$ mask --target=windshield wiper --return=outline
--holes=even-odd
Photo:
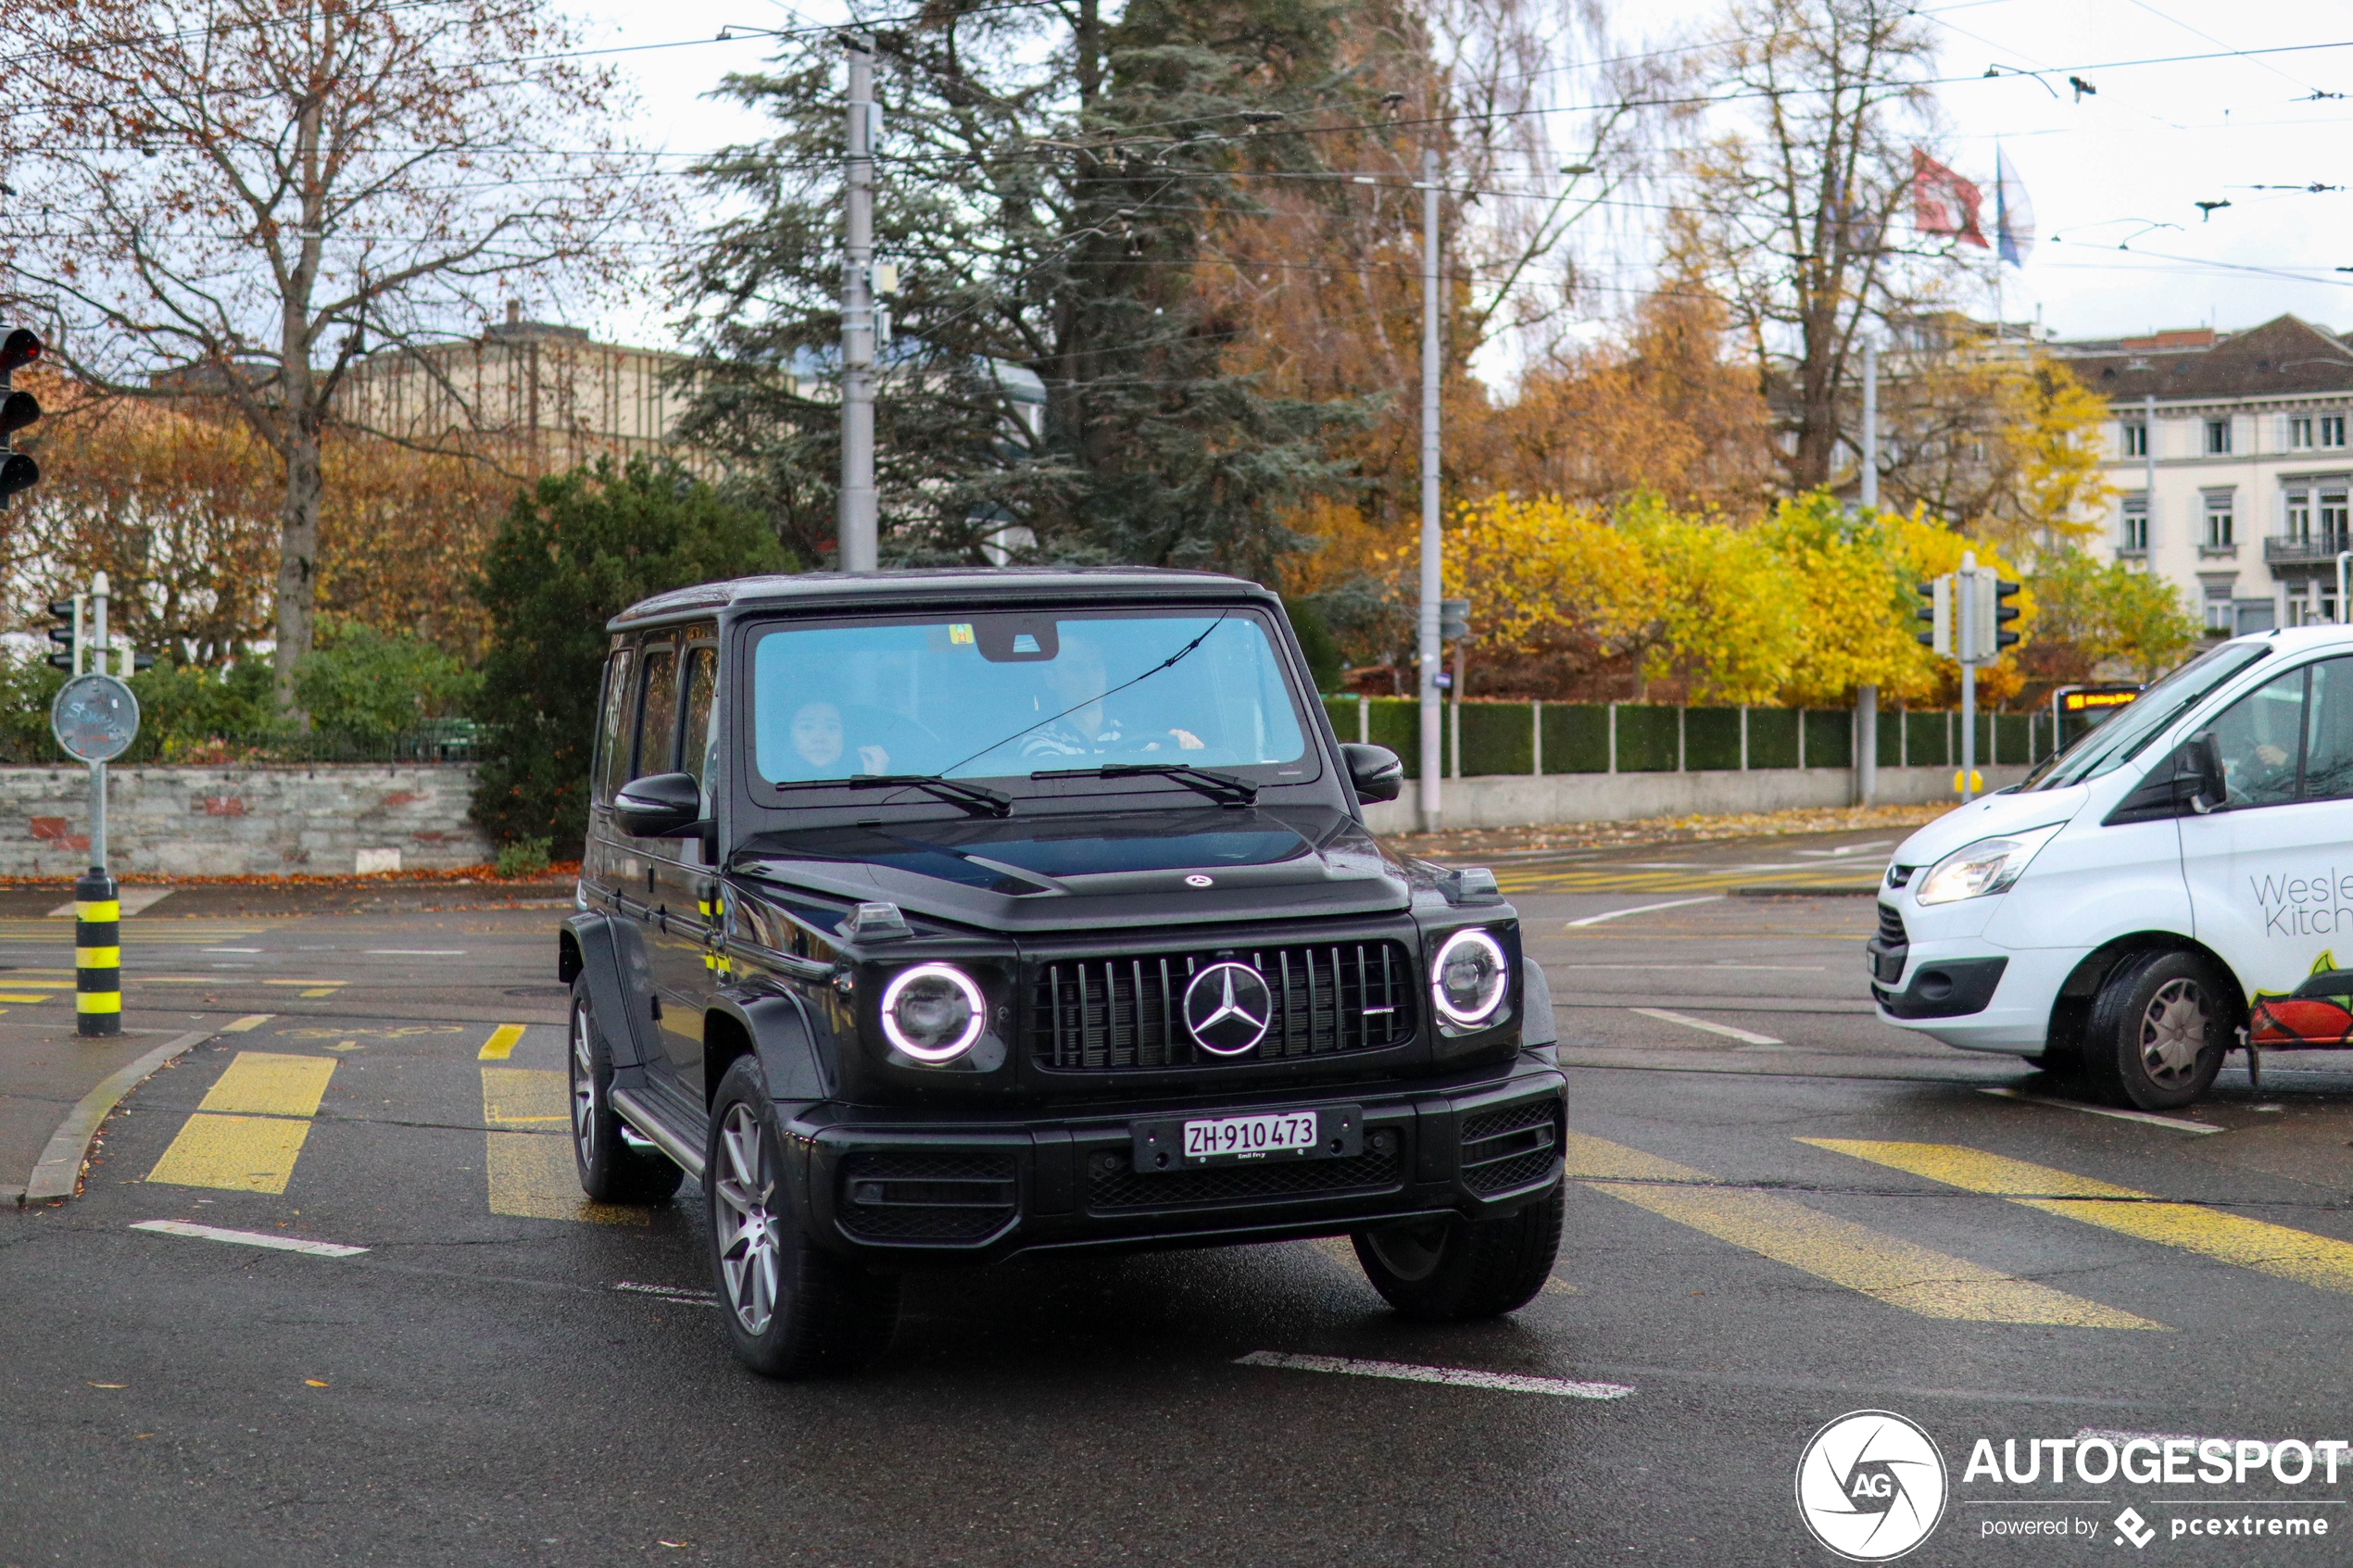
[[[975,808],[992,817],[1005,818],[1013,814],[1013,797],[985,786],[923,774],[887,774],[879,775],[860,775],[834,783],[837,787],[859,788],[908,787],[926,789],[940,797]]]
[[[1226,805],[1252,805],[1259,789],[1254,783],[1227,774],[1184,764],[1110,764],[1094,768],[1044,771],[1030,775],[1038,779],[1088,777],[1112,778],[1143,776],[1164,777],[1203,794]]]

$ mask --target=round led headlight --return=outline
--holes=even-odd
[[[1455,1025],[1466,1027],[1488,1023],[1502,1008],[1510,990],[1507,960],[1498,942],[1484,929],[1467,928],[1452,934],[1440,947],[1432,968],[1431,1000],[1441,1018]]]
[[[893,1047],[919,1061],[935,1064],[948,1062],[966,1052],[980,1036],[985,1023],[986,1001],[978,985],[962,970],[943,963],[926,963],[900,972],[885,986],[880,1004],[881,1027]]]

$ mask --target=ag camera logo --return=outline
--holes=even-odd
[[[1858,1411],[1833,1420],[1817,1432],[1805,1448],[1796,1472],[1795,1489],[1799,1511],[1811,1534],[1827,1549],[1850,1562],[1877,1562],[1899,1558],[1925,1540],[1940,1522],[1948,1499],[1947,1472],[1940,1450],[1925,1430],[1903,1416],[1881,1411]]]

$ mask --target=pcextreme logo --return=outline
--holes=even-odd
[[[1799,1512],[1812,1534],[1826,1549],[1852,1562],[1877,1562],[1899,1558],[1924,1541],[1942,1520],[1948,1496],[1947,1472],[1940,1449],[1921,1426],[1893,1412],[1866,1410],[1843,1415],[1821,1427],[1806,1445],[1796,1471],[1795,1490]]]

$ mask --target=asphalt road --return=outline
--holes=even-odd
[[[1512,872],[1531,948],[1549,969],[1571,1071],[1568,1236],[1554,1286],[1511,1322],[1429,1330],[1388,1314],[1340,1242],[1051,1263],[916,1277],[888,1358],[852,1382],[777,1386],[738,1371],[711,1321],[695,1191],[656,1210],[591,1210],[572,1186],[561,1110],[562,1033],[549,909],[132,921],[125,982],[208,1023],[247,1020],[147,1083],[111,1122],[82,1198],[0,1219],[0,1563],[976,1563],[1333,1564],[1824,1562],[1792,1495],[1801,1449],[1825,1423],[1859,1409],[1896,1411],[1932,1435],[1950,1474],[1943,1523],[1906,1562],[2045,1562],[2075,1558],[2322,1563],[2353,1559],[2353,1461],[2291,1485],[2256,1461],[2246,1483],[2030,1481],[1965,1473],[1977,1442],[2164,1436],[2352,1441],[2353,1060],[2311,1056],[2253,1089],[2236,1065],[2196,1115],[2147,1121],[2089,1113],[2020,1062],[1964,1056],[1877,1023],[1862,997],[1869,897],[1740,897],[1707,868],[1793,860],[1790,844],[1695,847],[1682,884],[1558,891]],[[279,1193],[213,1185],[198,1123],[239,1107],[283,1123]],[[0,921],[0,960],[23,976],[70,962],[63,933]],[[157,1221],[367,1249],[337,1255],[269,1249],[143,1226]],[[1363,1376],[1367,1362],[1510,1374],[1501,1385]],[[2247,1535],[2274,1518],[2331,1524],[2329,1537]],[[2070,1539],[2011,1532],[2056,1519]]]

